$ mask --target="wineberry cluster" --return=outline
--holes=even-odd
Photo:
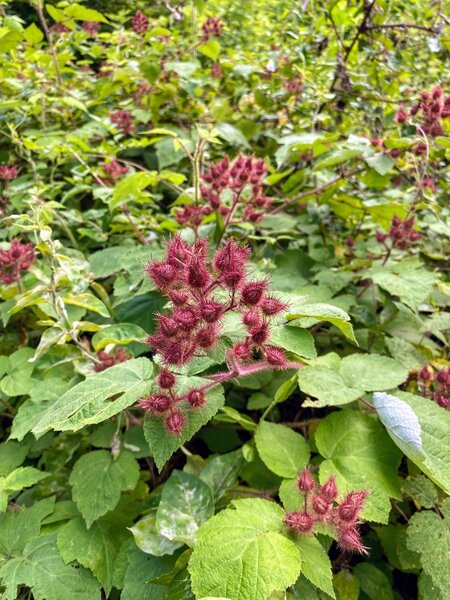
[[[305,468],[297,479],[297,487],[304,499],[304,505],[302,510],[290,511],[285,513],[284,521],[287,528],[299,535],[312,534],[318,524],[331,524],[335,530],[339,547],[345,551],[356,551],[362,553],[367,553],[367,549],[363,544],[357,527],[360,522],[360,516],[368,490],[347,493],[341,502],[336,503],[339,494],[334,475],[330,476],[324,485],[318,487],[309,469]]]
[[[428,189],[432,192],[436,192],[437,188],[436,184],[432,177],[425,175],[421,180],[417,182],[417,188],[420,189]]]
[[[132,29],[135,33],[142,34],[147,31],[149,27],[149,23],[148,19],[146,15],[140,11],[137,11],[133,16],[131,20]]]
[[[177,214],[177,219],[180,224],[190,224],[194,229],[200,225],[204,217],[217,210],[225,219],[225,226],[231,223],[236,211],[241,203],[245,206],[242,216],[243,220],[258,224],[263,219],[268,207],[272,204],[272,199],[264,196],[262,183],[267,170],[264,160],[256,160],[252,157],[240,155],[231,164],[228,156],[218,163],[210,166],[209,170],[202,176],[203,183],[200,187],[201,197],[209,204],[201,206],[188,205],[179,210]],[[231,192],[231,202],[229,207],[224,202],[225,191]]]
[[[94,371],[99,372],[104,370],[117,364],[122,363],[127,361],[131,358],[123,348],[118,348],[111,354],[109,354],[105,351],[99,351],[96,356],[99,362],[94,365]]]
[[[97,35],[100,29],[101,25],[101,23],[97,21],[84,21],[82,25],[82,29],[91,37],[95,38]]]
[[[159,390],[144,398],[139,401],[138,406],[151,414],[164,417],[164,424],[168,432],[179,436],[182,432],[186,423],[186,418],[184,412],[179,407],[182,403],[192,408],[197,409],[201,408],[206,405],[207,400],[204,388],[191,389],[185,394],[177,394],[176,389],[176,384],[177,380],[174,374],[170,371],[166,369],[161,369],[156,379]]]
[[[133,132],[134,128],[130,111],[118,110],[110,113],[110,119],[117,127],[123,135],[127,135]]]
[[[19,281],[20,277],[21,271],[27,271],[35,259],[35,253],[32,244],[28,243],[21,243],[18,239],[13,239],[8,250],[0,250],[0,281],[7,285]]]
[[[418,379],[420,388],[425,397],[428,397],[435,401],[438,405],[450,411],[450,368],[445,368],[435,371],[429,366],[425,365],[418,373]]]
[[[19,168],[18,165],[10,165],[4,164],[0,166],[0,180],[4,181],[6,186],[13,180],[17,177]]]
[[[208,41],[212,37],[221,37],[222,31],[224,26],[220,19],[217,19],[210,17],[202,24],[202,30],[203,34],[202,39],[203,42]]]
[[[424,91],[420,92],[420,99],[418,103],[410,109],[409,114],[401,105],[397,111],[395,118],[398,123],[402,124],[406,122],[410,116],[423,115],[423,121],[421,124],[421,128],[425,134],[434,137],[443,135],[444,131],[442,126],[441,119],[450,117],[450,96],[445,97],[440,86],[436,85],[430,92]]]
[[[388,250],[393,248],[406,249],[413,243],[418,242],[421,238],[421,234],[414,230],[415,216],[403,220],[396,215],[392,218],[390,230],[387,234],[380,231],[376,231],[376,238],[378,242],[383,244]],[[391,244],[389,249],[386,243],[389,237]]]
[[[113,159],[107,163],[103,163],[101,166],[102,168],[108,176],[111,181],[115,184],[122,176],[128,174],[129,168],[125,165],[120,164],[117,160]]]
[[[240,315],[246,331],[245,339],[228,350],[226,360],[229,371],[210,376],[211,382],[202,388],[193,390],[179,397],[173,390],[177,380],[169,370],[163,369],[158,379],[160,390],[140,402],[139,406],[154,414],[166,414],[165,425],[168,431],[178,435],[182,430],[185,422],[182,412],[174,409],[179,402],[186,401],[188,406],[199,408],[206,403],[206,389],[237,376],[243,376],[257,371],[294,366],[287,359],[283,350],[269,343],[271,318],[286,309],[286,304],[267,293],[268,280],[249,281],[246,269],[250,250],[229,239],[209,261],[207,241],[200,239],[190,246],[177,235],[167,245],[166,260],[149,262],[145,270],[161,292],[168,297],[172,304],[171,313],[158,316],[156,332],[147,339],[149,345],[161,355],[165,364],[179,366],[183,365],[217,345],[222,329],[222,320],[225,314],[231,312]]]
[[[287,307],[284,303],[267,294],[268,280],[249,281],[246,272],[249,250],[230,240],[216,252],[212,260],[208,261],[208,242],[199,238],[191,247],[177,235],[168,244],[166,261],[152,261],[145,269],[157,286],[171,301],[173,308],[171,314],[159,316],[156,333],[148,338],[148,342],[163,358],[167,364],[178,365],[186,364],[200,352],[213,348],[218,342],[221,329],[221,321],[225,313],[232,311],[242,314],[242,320],[248,332],[245,342],[239,343],[233,348],[234,357],[242,362],[257,356],[264,356],[269,363],[275,366],[284,366],[285,360],[282,350],[267,344],[270,331],[269,320]]]

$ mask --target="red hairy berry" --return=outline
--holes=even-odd
[[[217,333],[213,327],[209,326],[201,329],[198,332],[195,339],[200,348],[207,349],[212,347],[216,344],[217,340]]]
[[[210,275],[205,266],[199,262],[201,261],[193,260],[189,266],[188,269],[187,281],[189,285],[195,288],[203,288],[207,286],[210,280]]]
[[[176,380],[175,376],[171,372],[166,369],[161,369],[161,370],[157,377],[157,382],[160,388],[164,389],[168,389],[172,388],[175,384]]]
[[[163,289],[172,284],[177,278],[178,273],[176,267],[173,265],[168,263],[160,262],[155,261],[148,264],[146,268],[146,272],[149,277],[153,280],[158,288]]]
[[[278,368],[285,367],[287,363],[287,360],[284,351],[280,348],[272,346],[265,346],[264,350],[267,362],[271,365]]]
[[[351,528],[341,531],[338,540],[338,544],[341,549],[345,551],[354,552],[358,552],[362,554],[368,554],[368,549],[364,545],[362,541],[361,537],[358,531],[354,528]]]
[[[172,265],[176,267],[177,269],[184,268],[190,256],[190,252],[187,244],[183,241],[179,235],[177,235],[167,243],[167,262]]]
[[[244,304],[249,305],[256,305],[259,303],[268,287],[268,283],[265,279],[260,281],[252,282],[245,285],[242,290],[241,295],[241,299]]]
[[[200,312],[201,318],[205,321],[209,323],[214,323],[220,318],[223,313],[224,309],[223,305],[217,302],[213,301],[205,301],[200,307]]]
[[[175,306],[181,306],[187,303],[189,299],[189,295],[187,292],[176,290],[171,290],[167,292],[167,294],[170,299]]]
[[[296,511],[286,512],[284,518],[284,522],[287,528],[298,534],[305,534],[311,532],[314,526],[315,522],[313,518],[304,512]]]
[[[287,309],[287,304],[281,301],[274,297],[270,296],[265,296],[262,300],[259,306],[264,314],[268,316],[272,316],[277,314]]]
[[[261,326],[254,330],[252,330],[251,335],[252,341],[256,344],[260,345],[265,343],[267,340],[269,336],[269,328],[267,323],[263,323]]]
[[[433,373],[428,366],[424,366],[419,372],[418,374],[418,378],[422,381],[428,381],[432,379],[433,375]]]
[[[331,508],[331,504],[328,499],[320,494],[318,494],[312,498],[312,505],[314,512],[318,515],[322,517],[329,512]]]
[[[148,412],[156,414],[160,414],[164,413],[171,407],[172,401],[170,397],[164,394],[154,394],[142,399],[138,402],[138,406]]]
[[[197,408],[203,407],[206,403],[206,397],[204,391],[199,389],[192,389],[188,394],[187,399],[189,403],[192,407]]]
[[[242,320],[245,326],[251,329],[256,329],[260,328],[263,322],[260,315],[258,311],[253,309],[244,314]]]
[[[357,520],[358,516],[362,509],[366,498],[369,493],[365,490],[361,490],[363,491],[349,493],[339,505],[337,508],[338,514],[340,520],[348,523],[352,523]]]
[[[184,428],[185,424],[185,417],[181,412],[177,411],[172,411],[174,412],[169,413],[165,419],[164,424],[167,430],[171,433],[177,436],[181,434]]]
[[[195,312],[191,309],[178,309],[173,313],[173,318],[181,330],[188,332],[195,328],[198,322],[198,318]]]
[[[306,493],[314,490],[315,486],[315,482],[313,478],[309,469],[305,467],[299,476],[297,480],[297,487],[301,492]]]
[[[237,360],[244,361],[249,360],[252,356],[252,349],[250,345],[246,343],[242,342],[236,344],[233,349],[233,354]]]
[[[338,492],[335,480],[335,476],[331,475],[325,484],[321,488],[320,494],[326,499],[330,502],[333,502],[337,498]]]

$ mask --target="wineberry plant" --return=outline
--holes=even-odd
[[[15,600],[450,600],[450,381],[449,176],[450,90],[446,68],[450,51],[450,22],[443,2],[367,0],[314,2],[210,0],[142,2],[138,1],[0,0],[0,573],[0,599]]]

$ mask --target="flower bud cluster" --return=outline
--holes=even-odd
[[[10,165],[4,164],[0,166],[0,180],[4,181],[6,186],[11,181],[17,177],[19,168],[18,165]]]
[[[435,137],[443,135],[444,131],[442,126],[441,119],[450,117],[450,96],[445,97],[440,86],[436,85],[430,92],[424,91],[420,92],[420,99],[418,103],[410,109],[409,114],[406,111],[403,106],[398,108],[395,118],[399,124],[405,123],[410,116],[420,115],[424,117],[421,126],[423,132],[431,137]]]
[[[119,130],[123,135],[127,135],[133,132],[134,130],[131,113],[129,111],[119,110],[110,113],[110,118],[112,122],[116,125]]]
[[[321,487],[317,485],[309,469],[305,468],[298,478],[297,483],[298,489],[304,500],[303,510],[290,511],[285,513],[284,521],[287,528],[299,535],[312,534],[318,524],[331,524],[335,530],[339,547],[344,551],[356,551],[362,553],[367,553],[367,549],[363,544],[358,528],[360,517],[368,491],[364,490],[356,492],[351,492],[345,495],[342,501],[336,502],[339,494],[333,474]]]
[[[97,21],[84,21],[82,25],[83,30],[89,35],[94,38],[98,36],[97,35],[100,29],[101,25],[101,23]]]
[[[35,259],[35,253],[32,244],[28,243],[21,243],[18,239],[13,239],[9,249],[7,250],[0,250],[0,281],[7,285],[8,285],[20,280],[21,271],[27,271]]]
[[[140,11],[138,11],[132,16],[131,23],[133,31],[138,34],[142,34],[146,32],[149,27],[149,23],[148,19],[146,15]]]
[[[203,42],[208,41],[212,37],[221,37],[222,31],[224,26],[220,19],[216,19],[211,17],[207,17],[209,18],[204,22],[202,26],[202,30],[203,34],[202,39]]]
[[[201,206],[188,205],[179,210],[177,214],[177,219],[180,224],[189,224],[195,228],[199,226],[205,217],[214,211],[218,211],[228,225],[234,216],[240,204],[244,206],[241,217],[243,220],[254,223],[259,223],[272,203],[272,199],[267,197],[263,193],[263,180],[267,170],[264,160],[256,160],[252,157],[240,155],[231,163],[227,156],[218,163],[210,166],[209,170],[202,176],[203,183],[200,187],[201,196],[208,204]],[[224,201],[225,191],[231,192],[231,202],[229,207]]]
[[[430,398],[436,402],[440,406],[445,409],[450,410],[450,368],[443,368],[436,371],[426,364],[418,373],[418,380],[421,391],[425,396]]]
[[[115,184],[120,178],[128,173],[129,169],[126,165],[123,165],[114,159],[107,163],[103,163],[101,166],[103,170],[108,176],[111,181]]]
[[[50,27],[50,32],[55,33],[63,34],[64,33],[68,33],[70,32],[70,28],[63,23],[59,22],[54,24]]]
[[[112,354],[108,354],[106,351],[101,351],[97,352],[97,358],[100,362],[94,365],[94,371],[100,372],[108,368],[113,366],[127,361],[131,358],[126,351],[122,348],[117,348]]]
[[[425,175],[417,184],[417,188],[419,189],[423,189],[427,188],[432,192],[436,192],[437,188],[436,184],[432,177]]]
[[[389,233],[384,233],[380,231],[376,231],[376,240],[387,248],[387,240],[389,239],[391,243],[391,248],[406,249],[412,244],[420,240],[422,236],[420,233],[414,230],[415,216],[413,216],[407,219],[403,220],[396,215],[392,219]]]

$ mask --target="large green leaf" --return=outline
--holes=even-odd
[[[207,404],[199,410],[192,409],[190,406],[179,407],[183,410],[186,420],[186,424],[180,436],[175,436],[166,430],[162,418],[151,415],[146,415],[144,422],[144,433],[150,449],[151,454],[154,458],[157,466],[160,470],[175,451],[179,448],[187,441],[192,438],[195,433],[212,418],[223,405],[225,400],[222,387],[218,386],[211,389],[207,394]],[[205,380],[194,377],[187,379],[185,387],[194,387],[206,383]]]
[[[100,587],[90,572],[84,569],[65,565],[56,546],[56,536],[52,534],[37,538],[26,545],[22,553],[15,556],[0,566],[0,579],[5,587],[4,600],[15,600],[17,596],[17,587],[24,585],[32,589],[34,600],[101,600]]]
[[[50,429],[62,431],[70,430],[75,431],[87,425],[101,422],[125,409],[150,392],[152,381],[153,365],[147,358],[138,358],[112,367],[102,372],[91,375],[84,381],[69,390],[54,403],[50,405],[31,430],[38,437]]]
[[[96,351],[102,350],[104,348],[109,344],[128,344],[137,341],[143,342],[147,335],[143,329],[137,325],[132,323],[121,323],[107,326],[95,333],[92,339],[92,345]]]
[[[49,473],[45,473],[33,467],[18,467],[6,476],[4,477],[0,477],[0,513],[6,510],[8,498],[13,493],[34,485],[43,479],[49,476]]]
[[[204,482],[208,484],[213,494],[215,501],[219,500],[237,482],[238,474],[243,462],[242,449],[225,454],[214,456],[208,459],[206,464],[199,474],[199,476]]]
[[[214,501],[211,489],[207,484],[194,475],[180,471],[175,470],[165,484],[162,491],[161,500],[156,513],[156,529],[162,535],[172,541],[185,543],[191,547],[195,544],[197,531],[200,525],[214,515]]]
[[[66,564],[76,561],[85,567],[90,569],[103,587],[108,595],[113,585],[113,575],[114,563],[121,545],[127,537],[127,532],[120,515],[114,514],[107,518],[99,519],[88,529],[83,519],[78,517],[69,521],[60,528],[57,535],[57,545],[62,557]]]
[[[325,550],[319,541],[313,536],[298,536],[295,542],[300,554],[302,562],[302,574],[312,583],[318,588],[333,598],[336,598],[333,587],[331,562]]]
[[[26,545],[39,535],[42,520],[53,512],[55,501],[53,497],[35,503],[29,508],[23,508],[18,512],[7,512],[0,515],[0,555],[13,556],[20,554]]]
[[[144,552],[156,556],[171,555],[177,549],[184,544],[181,542],[173,541],[158,532],[156,528],[156,511],[144,517],[134,525],[130,529],[134,537],[136,545]]]
[[[273,327],[271,332],[270,341],[273,345],[278,346],[290,352],[292,352],[302,357],[309,359],[314,359],[317,355],[315,347],[314,340],[310,332],[305,329],[291,326],[282,325],[277,327]]]
[[[289,308],[287,319],[293,325],[297,325],[303,327],[308,327],[318,322],[323,321],[329,322],[336,327],[349,339],[356,342],[349,315],[343,310],[335,306],[323,303],[297,305]]]
[[[318,425],[315,438],[318,450],[325,460],[320,467],[320,479],[323,483],[331,474],[335,474],[338,486],[341,492],[367,488],[370,494],[366,501],[363,513],[363,518],[383,523],[387,523],[391,506],[390,497],[401,498],[397,470],[401,458],[401,454],[379,422],[364,414],[348,410],[343,410],[329,415]]]
[[[450,494],[450,463],[448,459],[448,453],[450,446],[450,413],[431,401],[406,392],[397,392],[396,396],[410,407],[416,416],[420,426],[421,447],[419,452],[417,447],[406,442],[397,435],[393,435],[388,427],[388,432],[399,448],[426,474],[440,487],[448,494]]]
[[[165,586],[150,583],[148,582],[165,573],[170,572],[175,563],[176,558],[168,555],[160,557],[151,556],[143,552],[133,544],[129,547],[128,556],[128,567],[125,574],[123,591],[120,596],[121,600],[162,600],[166,590]]]
[[[262,421],[257,428],[255,436],[255,440],[258,452],[262,460],[270,470],[281,477],[290,478],[295,478],[308,462],[310,454],[308,445],[303,436],[288,427],[278,424]]]
[[[111,453],[105,450],[97,450],[83,455],[74,465],[69,481],[72,488],[72,496],[89,529],[93,522],[114,508],[118,504],[122,492],[133,490],[137,483],[139,475],[139,466],[132,453],[126,450],[122,451],[115,461]]]
[[[421,558],[421,564],[424,571],[430,578],[441,594],[443,599],[448,600],[450,597],[450,562],[449,558],[450,546],[450,500],[448,499],[444,502],[448,508],[443,514],[448,513],[444,518],[432,511],[424,511],[414,514],[410,519],[407,531],[407,546],[411,550],[419,553]]]
[[[284,590],[295,582],[300,572],[301,561],[299,552],[294,543],[280,533],[283,527],[283,510],[274,503],[258,499],[247,499],[233,502],[234,508],[222,511],[203,525],[198,532],[198,542],[190,560],[188,569],[191,575],[193,592],[200,598],[206,596],[234,598],[232,600],[265,600],[274,590]]]

